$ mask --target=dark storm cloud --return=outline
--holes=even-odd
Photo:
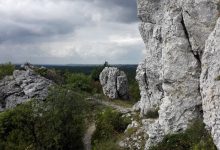
[[[113,19],[116,19],[116,21],[121,22],[129,23],[132,22],[136,22],[138,21],[137,17],[137,13],[136,0],[95,0],[95,3],[100,4],[98,5],[102,8],[108,9],[111,12],[115,12],[116,15],[110,17]]]
[[[140,54],[144,47],[138,32],[138,21],[136,15],[136,0],[15,0],[0,0],[0,62],[10,61],[15,62],[20,62],[31,61],[35,63],[101,63],[107,59],[116,63],[129,61],[126,63],[137,63],[141,58]]]
[[[74,30],[82,26],[64,22],[53,20],[55,21],[45,22],[35,22],[23,23],[23,25],[15,24],[3,24],[5,23],[0,24],[0,41],[3,42],[17,43],[34,42],[38,42],[38,43],[43,41],[48,40],[54,36],[59,35],[61,38],[63,34],[64,35],[75,32],[74,31]]]

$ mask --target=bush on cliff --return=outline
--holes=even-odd
[[[210,135],[208,131],[206,131],[204,123],[203,124],[202,120],[197,120],[183,133],[182,133],[170,135],[165,136],[165,137],[162,142],[160,142],[157,146],[149,148],[151,149],[149,150],[217,150]]]
[[[10,63],[5,63],[7,64],[0,64],[0,80],[4,78],[4,77],[8,75],[12,75],[14,70],[15,70],[15,66]]]
[[[33,101],[20,105],[13,109],[0,113],[0,149],[8,150],[12,150],[14,149],[19,150],[30,149],[34,150],[43,149],[83,149],[82,139],[84,132],[84,125],[85,113],[87,110],[86,104],[82,97],[68,90],[61,88],[56,88],[52,90],[49,96],[45,102]]]

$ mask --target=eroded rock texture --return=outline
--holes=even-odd
[[[12,76],[7,76],[2,80],[0,82],[0,111],[2,111],[9,108],[12,108],[19,104],[27,101],[31,99],[37,99],[42,100],[46,98],[48,94],[48,89],[53,83],[49,80],[39,75],[35,74],[31,67],[29,66],[23,66],[23,70],[16,70],[14,71]]]
[[[128,91],[128,82],[126,74],[122,71],[121,72],[118,68],[112,67],[105,67],[101,73],[100,76],[100,82],[103,88],[103,93],[111,99],[116,99],[118,98],[127,99],[129,98]]]
[[[142,115],[146,114],[150,110],[155,109],[159,107],[159,118],[152,124],[147,126],[149,138],[146,144],[146,149],[162,140],[164,135],[184,131],[192,120],[202,116],[202,98],[203,100],[203,104],[205,123],[211,128],[214,140],[217,135],[217,125],[210,124],[209,115],[216,119],[215,114],[220,107],[215,108],[216,112],[212,113],[211,109],[215,106],[215,101],[220,100],[216,95],[220,92],[218,86],[218,82],[214,81],[214,76],[216,77],[220,72],[220,61],[217,59],[219,56],[217,40],[219,37],[216,31],[220,30],[216,24],[219,14],[219,8],[220,4],[219,0],[138,0],[138,15],[141,21],[140,26],[140,32],[146,46],[146,56],[144,61],[140,63],[137,72],[137,77],[141,92],[141,98],[139,105]],[[209,90],[215,87],[213,92],[207,97]],[[202,75],[201,80],[202,84],[200,87],[200,81],[201,69]],[[207,79],[202,76],[213,76]],[[202,97],[200,88],[202,88]],[[218,138],[214,141],[220,141]],[[211,105],[209,101],[213,101]],[[217,147],[220,149],[220,145]],[[205,45],[206,40],[207,44]]]
[[[206,45],[202,59],[202,66],[201,83],[201,87],[203,103],[204,119],[204,121],[208,128],[210,130],[213,137],[214,141],[218,148],[219,150],[220,148],[220,59],[220,20],[218,20],[217,24],[214,30],[211,34],[209,38],[206,42]]]

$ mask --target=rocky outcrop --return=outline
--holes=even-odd
[[[201,90],[203,103],[204,121],[208,128],[211,132],[213,139],[219,150],[220,148],[220,60],[219,62],[220,54],[220,19],[219,19],[214,30],[211,34],[206,42],[204,53],[202,57],[202,64],[201,85]]]
[[[105,67],[101,73],[100,76],[100,82],[103,88],[103,93],[108,97],[111,99],[116,99],[118,98],[127,99],[129,98],[128,91],[128,82],[126,74],[118,69],[114,67]]]
[[[41,76],[36,74],[32,69],[33,66],[28,65],[24,65],[22,70],[16,70],[14,71],[12,76],[7,76],[2,80],[0,82],[0,101],[1,99],[0,107],[0,111],[2,111],[6,109],[15,107],[16,105],[27,101],[31,99],[37,99],[42,100],[46,98],[48,94],[48,89],[53,83],[49,80]]]
[[[219,0],[138,0],[138,15],[141,21],[140,26],[140,32],[146,46],[146,53],[145,60],[139,64],[137,71],[137,80],[139,84],[141,92],[141,99],[138,105],[143,116],[153,109],[159,108],[159,118],[153,123],[146,126],[149,137],[146,144],[146,149],[162,140],[165,135],[180,132],[185,130],[190,122],[195,119],[202,116],[202,108],[204,112],[204,121],[212,132],[213,137],[217,146],[220,150],[220,135],[218,135],[218,126],[216,120],[220,119],[218,112],[220,104],[218,101],[220,92],[218,81],[213,80],[220,74],[220,61],[218,61],[219,54],[218,47],[219,49],[217,37],[219,39],[218,31],[220,30],[216,22],[219,16],[219,8],[220,4]]]

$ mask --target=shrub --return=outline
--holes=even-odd
[[[96,130],[92,138],[93,150],[118,150],[120,149],[117,143],[117,136],[118,138],[121,132],[122,134],[127,127],[130,122],[131,122],[130,119],[122,117],[122,114],[113,110],[108,108],[108,109],[97,115],[96,124]]]
[[[135,102],[139,101],[141,97],[140,98],[140,93],[139,86],[137,82],[138,81],[132,80],[129,82],[129,93],[132,101]]]
[[[126,118],[122,117],[122,114],[111,109],[106,109],[106,110],[101,113],[100,112],[97,116],[96,123],[96,130],[93,137],[93,143],[94,143],[101,140],[101,141],[105,140],[104,141],[109,139],[115,136],[116,134],[124,132],[124,131],[127,127],[130,122],[130,120]]]
[[[35,69],[34,71],[40,75],[48,79],[53,81],[58,84],[62,84],[64,81],[64,77],[62,77],[61,73],[58,71],[54,69],[40,68],[35,68]]]
[[[0,149],[10,150],[17,149],[15,150],[31,149],[35,150],[42,149],[83,149],[82,139],[84,132],[84,118],[87,107],[86,103],[80,95],[76,95],[75,93],[62,88],[54,88],[45,102],[31,101],[25,104],[20,105],[13,109],[4,112],[0,114]]]
[[[88,75],[87,77],[85,74],[79,73],[69,73],[67,74],[66,75],[66,84],[69,85],[70,88],[73,89],[81,91],[90,92],[88,93],[92,92],[93,89],[91,85],[91,80]]]
[[[8,64],[1,64],[0,67],[0,80],[4,78],[4,77],[8,75],[12,75],[14,70],[15,70],[15,66],[10,63],[6,63]]]
[[[170,135],[165,136],[165,137],[162,142],[161,142],[156,146],[150,148],[150,150],[162,150],[160,149],[167,150],[217,150],[210,135],[208,131],[205,130],[205,126],[202,121],[203,120],[195,120],[191,126],[183,133],[181,133]]]
[[[91,79],[94,81],[99,81],[99,76],[102,71],[104,68],[109,66],[108,62],[106,61],[103,65],[96,68],[92,71],[91,75]]]

